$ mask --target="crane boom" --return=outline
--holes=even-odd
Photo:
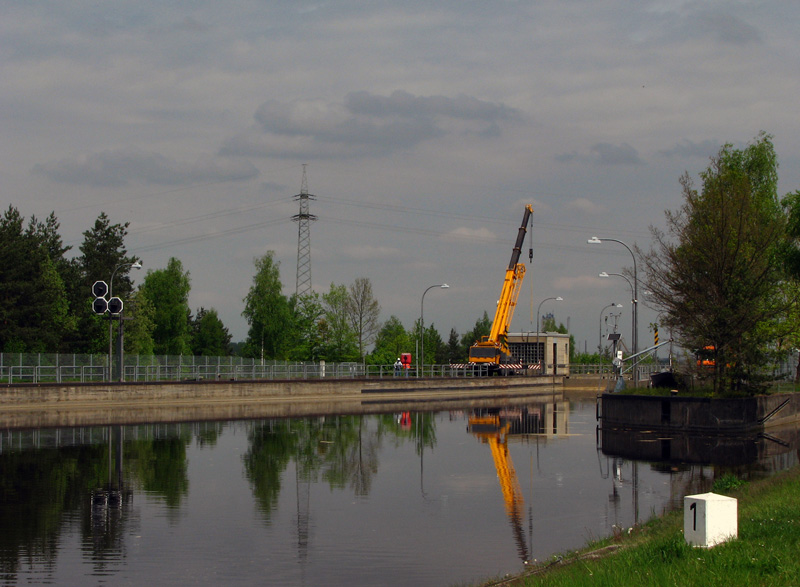
[[[470,347],[469,358],[470,362],[488,364],[495,367],[509,361],[511,357],[506,339],[525,273],[525,265],[519,261],[524,240],[533,210],[531,205],[526,205],[523,218],[506,272],[504,281],[489,335],[484,337]]]

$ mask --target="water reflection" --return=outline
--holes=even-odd
[[[511,427],[511,421],[507,418],[501,418],[500,410],[483,412],[471,415],[468,422],[468,430],[483,443],[490,447],[505,503],[506,512],[512,527],[518,552],[523,564],[529,562],[528,546],[522,525],[524,512],[524,498],[508,448],[508,434]],[[522,418],[521,409],[518,418]]]
[[[707,465],[750,474],[761,472],[769,474],[792,467],[798,463],[798,452],[800,448],[800,432],[796,426],[771,428],[763,432],[744,435],[684,434],[672,434],[656,431],[645,431],[610,428],[601,430],[599,440],[602,451],[606,455],[658,463],[667,467],[684,467],[688,465]]]
[[[671,500],[714,477],[712,468],[650,459],[639,462],[629,452],[607,453],[616,440],[604,436],[602,450],[596,444],[593,402],[571,402],[555,396],[547,400],[478,410],[467,406],[447,412],[405,412],[375,415],[332,415],[323,417],[75,429],[5,430],[0,440],[0,582],[80,584],[95,576],[121,583],[345,585],[354,584],[438,585],[468,582],[521,569],[524,562],[574,547],[667,508]]]
[[[134,490],[126,486],[123,476],[123,455],[122,428],[118,426],[106,428],[108,442],[107,447],[107,477],[105,483],[91,489],[89,496],[90,513],[88,517],[91,526],[86,533],[87,539],[85,545],[91,545],[90,557],[94,565],[94,575],[110,574],[107,569],[110,563],[121,558],[124,552],[124,536],[126,532],[126,524],[130,517]]]
[[[638,469],[644,462],[653,470],[664,474],[669,480],[670,496],[669,503],[673,508],[681,507],[685,495],[711,491],[714,480],[729,475],[745,480],[760,478],[797,466],[800,459],[800,429],[796,426],[785,426],[764,432],[741,436],[731,435],[670,433],[648,430],[634,430],[610,427],[598,429],[598,457],[603,477],[612,481],[612,488],[609,498],[612,503],[618,502],[622,488],[628,484],[631,489],[635,523],[640,522],[638,501],[640,493],[638,485]],[[622,469],[628,465],[630,470],[629,479],[624,477]],[[601,460],[601,453],[605,458],[605,464]]]

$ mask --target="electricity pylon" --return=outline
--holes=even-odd
[[[308,193],[306,170],[307,164],[302,164],[303,170],[300,193],[294,196],[294,200],[299,202],[299,213],[293,216],[292,220],[298,222],[298,239],[296,285],[296,296],[301,296],[311,292],[311,256],[310,233],[310,223],[318,218],[309,212],[309,201],[317,198]]]

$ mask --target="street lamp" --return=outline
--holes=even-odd
[[[113,280],[116,273],[119,269],[123,268],[128,267],[136,269],[141,269],[142,265],[140,261],[136,261],[131,263],[124,263],[116,266],[112,274],[111,278],[109,282],[109,298],[113,297]]]
[[[135,261],[128,263],[124,263],[116,266],[112,273],[109,283],[109,300],[113,298],[113,281],[117,271],[120,269],[128,267],[130,268],[141,269],[142,265],[140,261]],[[109,315],[109,350],[108,354],[109,376],[109,381],[113,380],[112,371],[113,349],[113,321],[111,315]],[[122,378],[122,372],[123,366],[120,364],[120,381]]]
[[[635,338],[635,317],[633,314],[636,308],[636,295],[634,292],[634,287],[631,281],[624,274],[618,273],[613,273],[601,272],[598,277],[604,278],[608,278],[611,276],[617,276],[625,279],[628,283],[631,289],[632,301],[632,338],[631,342],[632,346]]]
[[[624,246],[631,254],[633,261],[633,324],[633,341],[632,339],[633,354],[636,355],[638,351],[638,283],[636,258],[631,248],[625,242],[612,238],[599,238],[594,236],[586,241],[590,244],[600,244],[605,241],[611,242],[615,242]]]
[[[537,309],[537,322],[536,320],[537,328],[537,343],[538,341],[538,336],[540,328],[539,321],[540,309],[543,303],[549,300],[562,301],[564,299],[560,296],[556,297],[549,297],[542,300],[539,305]]]
[[[622,304],[612,303],[611,304],[604,306],[600,314],[599,320],[598,343],[598,354],[602,354],[602,318],[604,313],[606,309],[613,307],[621,308]]]
[[[420,354],[417,358],[417,376],[420,377],[420,356],[422,357],[422,366],[424,369],[424,302],[425,294],[431,289],[438,287],[442,289],[446,289],[450,287],[447,283],[443,283],[441,284],[437,284],[430,286],[423,292],[421,300],[420,329],[420,336],[421,340],[420,349]]]
[[[539,320],[540,310],[543,303],[548,300],[563,301],[563,297],[560,296],[556,297],[549,297],[542,300],[537,308],[537,322],[536,320],[537,328],[537,340],[536,338],[537,345],[537,349],[536,353],[538,356],[539,348],[539,343],[541,342],[540,335],[540,327]],[[545,353],[543,352],[539,357],[539,361],[542,366],[542,375],[546,367],[544,359]],[[556,359],[554,356],[553,361],[555,365]]]

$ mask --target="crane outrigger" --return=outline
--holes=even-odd
[[[495,374],[502,369],[502,365],[510,363],[512,359],[507,342],[507,337],[520,289],[525,273],[525,265],[519,261],[521,254],[521,250],[533,210],[531,205],[526,205],[523,220],[518,232],[516,243],[512,251],[511,259],[506,271],[503,287],[489,335],[483,337],[469,348],[469,362],[487,367],[490,374]]]

